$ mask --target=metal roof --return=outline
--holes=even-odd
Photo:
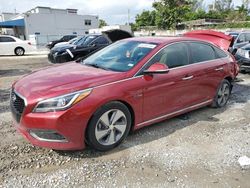
[[[11,20],[0,22],[0,28],[8,28],[19,27],[23,27],[25,26],[24,19],[17,19],[15,20]]]

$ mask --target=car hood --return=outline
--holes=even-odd
[[[57,47],[61,47],[65,45],[69,44],[69,42],[62,42],[58,43],[54,46]]]
[[[125,78],[125,73],[114,72],[87,66],[83,65],[79,63],[68,63],[68,64],[56,66],[40,70],[32,73],[24,77],[18,81],[14,85],[14,89],[19,93],[28,99],[48,98],[65,94],[76,91],[85,89],[90,88],[115,81]]]
[[[114,30],[103,31],[102,34],[107,37],[110,41],[111,42],[115,42],[119,40],[125,39],[126,38],[130,38],[134,36],[130,33],[126,31],[118,29],[112,29]]]
[[[224,34],[224,33],[211,30],[194,30],[196,31],[191,31],[184,34],[184,36],[193,38],[200,39],[210,42],[225,50],[228,50],[233,44],[233,37],[229,35]]]
[[[56,46],[51,49],[52,52],[56,52],[65,51],[67,49],[72,49],[76,47],[75,45],[67,43],[67,44]]]

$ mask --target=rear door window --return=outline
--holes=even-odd
[[[217,57],[214,50],[210,45],[202,43],[196,42],[192,42],[194,43],[189,43],[189,45],[191,53],[192,60],[191,61],[192,64],[195,63],[203,62],[212,60],[217,59]]]
[[[9,37],[0,37],[0,42],[16,42],[13,38]]]

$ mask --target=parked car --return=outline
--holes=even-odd
[[[131,38],[119,41],[95,53],[82,61],[69,63],[41,70],[26,76],[12,85],[10,105],[17,129],[34,145],[61,150],[70,150],[83,149],[87,144],[96,149],[102,151],[110,150],[120,144],[127,136],[129,132],[172,117],[206,106],[222,107],[226,105],[231,92],[234,80],[238,72],[238,66],[232,55],[216,46],[226,39],[217,37],[213,44],[204,39],[197,39],[193,37],[174,37],[164,38],[153,37]]]
[[[250,41],[250,32],[238,32],[240,33],[234,32],[229,32],[229,36],[230,35],[234,37],[234,41],[229,49],[229,50],[233,55],[236,54],[237,50],[242,47],[249,43]]]
[[[232,36],[234,39],[235,40],[236,40],[239,34],[239,32],[226,32],[225,34]]]
[[[104,47],[108,46],[109,45],[113,42],[115,42],[122,39],[131,37],[133,36],[129,33],[125,31],[115,29],[117,30],[111,30],[103,32],[103,34],[91,34],[81,38],[81,39],[76,42],[75,43],[53,48],[48,55],[48,60],[53,63],[62,63],[72,61],[77,59],[81,57],[84,57],[90,54],[99,50]]]
[[[56,45],[52,48],[62,46],[69,44],[73,44],[81,38],[83,37],[76,37],[67,42],[60,42],[56,44],[54,44]]]
[[[51,41],[45,46],[50,49],[54,47],[57,43],[63,42],[67,42],[71,40],[72,39],[78,37],[75,35],[66,35],[64,36],[58,40]]]
[[[25,53],[29,53],[33,51],[34,51],[34,47],[32,47],[31,43],[28,41],[24,41],[18,38],[12,36],[6,35],[0,35],[0,55],[14,55],[21,56],[25,54]]]
[[[241,73],[242,72],[249,72],[250,70],[250,44],[248,44],[238,49],[235,55],[235,57],[239,65]]]

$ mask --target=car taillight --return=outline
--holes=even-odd
[[[31,42],[28,42],[28,45],[31,45]]]

